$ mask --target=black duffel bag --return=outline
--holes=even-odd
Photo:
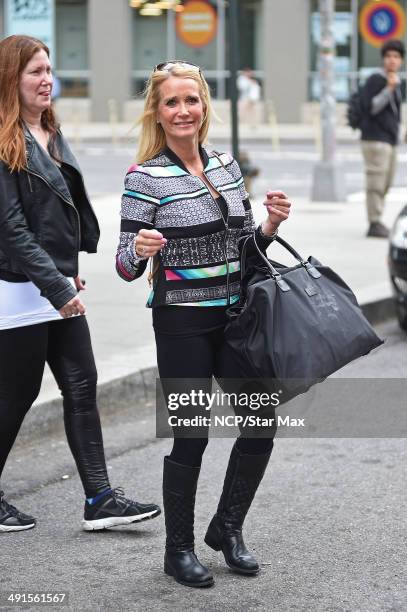
[[[228,323],[225,329],[225,339],[234,352],[244,377],[273,380],[273,388],[283,392],[281,403],[308,390],[312,386],[360,356],[365,355],[383,343],[363,314],[352,291],[334,271],[311,256],[306,261],[282,238],[276,236],[276,241],[288,250],[298,261],[297,265],[289,267],[270,260],[259,250],[254,234],[245,240],[241,253],[241,294],[239,302],[227,310]],[[254,246],[254,256],[247,257],[248,245],[251,241]]]

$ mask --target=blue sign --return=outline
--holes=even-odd
[[[46,44],[50,49],[52,55],[54,44],[54,0],[5,0],[5,32],[6,36],[17,34],[23,34],[37,38]]]
[[[382,9],[372,14],[370,20],[370,25],[372,32],[373,32],[380,36],[387,36],[390,32],[394,31],[395,19],[394,14],[387,9]]]

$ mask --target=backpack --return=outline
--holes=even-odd
[[[361,95],[361,91],[360,87],[357,91],[352,94],[348,101],[346,113],[348,125],[354,129],[360,129],[363,116],[363,111]]]

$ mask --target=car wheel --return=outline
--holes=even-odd
[[[397,316],[399,324],[399,325],[403,330],[407,331],[407,310],[399,304],[398,303],[396,308],[397,312]]]

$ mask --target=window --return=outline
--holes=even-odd
[[[177,35],[175,24],[175,13],[171,11],[162,11],[162,15],[154,16],[142,16],[136,8],[132,16],[133,25],[132,44],[133,94],[139,94],[143,91],[146,79],[152,68],[158,63],[166,59],[177,58],[192,62],[202,67],[214,97],[224,98],[228,88],[228,59],[229,55],[228,42],[229,38],[227,30],[228,22],[228,3],[223,0],[208,0],[217,14],[218,33],[206,46],[194,47],[183,42]],[[254,68],[256,77],[261,81],[262,75],[260,60],[263,52],[262,45],[262,22],[261,15],[262,3],[270,0],[239,0],[240,67],[250,66]]]
[[[364,0],[336,0],[335,5],[334,23],[333,27],[336,46],[335,69],[335,83],[334,88],[336,99],[341,102],[348,99],[351,91],[357,83],[362,81],[374,70],[381,66],[381,60],[380,49],[368,43],[359,32],[359,12],[364,4]],[[320,87],[318,67],[318,58],[321,27],[320,26],[319,4],[318,0],[310,0],[311,12],[310,18],[311,22],[311,49],[309,83],[309,99],[318,101],[320,97]],[[407,0],[394,0],[406,11],[407,11]],[[404,80],[406,73],[400,74]]]
[[[263,43],[262,14],[262,2],[258,0],[240,0],[239,5],[239,69],[251,68],[256,79],[262,84],[263,76],[263,69],[262,58],[264,51]],[[229,69],[229,35],[226,30],[226,65]],[[226,10],[226,27],[228,27],[228,10]],[[229,94],[229,82],[227,82],[227,97]],[[263,0],[264,3],[269,0]]]
[[[348,99],[350,94],[350,81],[352,68],[351,57],[351,45],[353,25],[353,19],[351,7],[351,0],[336,0],[333,27],[334,38],[336,45],[334,91],[336,99],[340,101]],[[318,69],[319,46],[321,37],[321,24],[318,0],[312,0],[311,5],[311,69],[309,83],[309,95],[311,100],[319,100],[320,96],[320,79]]]
[[[200,47],[189,46],[179,39],[176,32],[176,17],[174,12],[170,10],[163,10],[161,15],[155,16],[142,16],[138,10],[133,10],[132,60],[134,81],[133,94],[139,94],[144,88],[146,79],[154,66],[164,60],[173,58],[182,59],[200,65],[205,70],[210,86],[212,74],[215,76],[217,68],[217,41],[216,37],[207,45]],[[212,0],[211,3],[215,10],[218,4],[217,0]]]
[[[56,43],[55,66],[56,74],[60,80],[62,88],[61,95],[67,97],[86,97],[88,93],[88,81],[89,77],[88,64],[87,15],[87,0],[57,0],[55,8],[55,21]]]

